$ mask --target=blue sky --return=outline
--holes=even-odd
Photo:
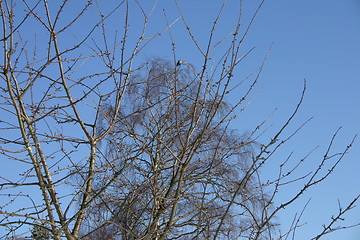
[[[333,150],[343,150],[355,134],[360,133],[360,47],[360,1],[356,0],[266,0],[243,46],[242,52],[255,48],[249,57],[241,64],[237,73],[240,79],[257,68],[263,60],[269,48],[273,44],[272,48],[259,83],[254,92],[254,99],[246,112],[237,119],[233,126],[241,132],[251,130],[264,120],[274,109],[278,109],[268,123],[273,125],[268,134],[274,133],[287,119],[294,109],[301,94],[304,79],[307,79],[307,90],[304,102],[298,115],[286,133],[287,135],[309,118],[314,117],[273,159],[275,165],[293,151],[295,159],[303,157],[315,147],[319,146],[318,150],[312,154],[302,169],[303,173],[317,166],[333,134],[338,128],[342,127]],[[298,230],[297,239],[308,239],[322,230],[321,224],[329,222],[331,215],[337,213],[338,198],[345,205],[360,193],[360,138],[358,138],[350,152],[333,175],[314,190],[307,192],[304,198],[280,215],[278,221],[286,227],[295,213],[300,211],[310,197],[310,203],[304,214],[303,221],[308,223]],[[218,0],[180,0],[179,4],[196,38],[201,46],[205,47],[211,25],[222,1]],[[177,56],[201,69],[201,57],[188,35],[183,24],[180,19],[171,27],[176,45]],[[157,32],[166,26],[163,13],[164,8],[170,23],[178,18],[179,14],[172,0],[159,0],[159,4],[149,24],[149,34]],[[172,59],[171,44],[167,32],[152,42],[140,54],[140,61],[156,56]],[[233,30],[238,12],[238,0],[228,0],[214,38],[220,39]],[[360,228],[337,232],[322,239],[360,239]],[[259,1],[251,0],[244,0],[244,27]],[[360,207],[345,216],[348,224],[360,222]],[[141,21],[133,17],[130,22],[130,31],[133,37],[141,25]],[[101,8],[106,9],[113,1],[98,1]],[[271,175],[274,170],[270,164],[265,171],[264,176]],[[83,23],[82,27],[90,26],[92,19],[86,18]],[[279,196],[278,202],[287,198],[287,191]],[[220,58],[221,46],[214,56],[214,61]],[[148,10],[154,1],[144,1],[145,6]],[[74,33],[81,35],[83,29],[73,28]]]
[[[355,0],[307,0],[299,1],[277,0],[267,0],[263,6],[244,45],[244,50],[256,47],[253,52],[240,68],[250,72],[260,65],[270,45],[274,44],[257,89],[259,93],[251,104],[247,113],[239,118],[238,130],[247,130],[242,126],[255,126],[276,108],[278,109],[271,121],[275,129],[281,125],[292,112],[300,96],[304,79],[308,80],[305,100],[299,114],[288,130],[293,130],[310,117],[315,117],[280,153],[285,156],[294,150],[295,158],[303,156],[318,145],[318,150],[309,158],[309,162],[302,171],[307,171],[319,162],[332,135],[338,128],[342,127],[333,150],[342,150],[350,141],[354,135],[360,132],[360,59],[360,2]],[[358,138],[350,152],[334,174],[325,182],[317,186],[315,190],[309,191],[303,199],[279,217],[280,223],[287,225],[295,213],[301,210],[307,200],[311,198],[310,203],[304,214],[303,221],[308,223],[297,232],[297,239],[308,239],[322,230],[321,224],[328,222],[332,214],[337,214],[338,198],[344,205],[360,193],[360,146]],[[204,44],[209,34],[210,25],[220,1],[202,1],[181,1],[182,10],[199,42]],[[175,39],[178,56],[196,65],[199,56],[195,52],[179,21],[174,28]],[[218,29],[219,35],[224,34],[232,27],[231,23],[236,20],[237,1],[228,1],[224,11],[224,17]],[[324,239],[360,239],[360,228],[335,232]],[[356,209],[345,217],[349,224],[360,222],[360,209]],[[160,0],[160,10],[164,5],[168,15],[174,19],[178,15],[170,4]],[[158,54],[170,58],[169,47],[156,48],[154,52],[146,52],[149,56]],[[244,1],[245,15],[255,8],[255,1]]]
[[[305,78],[307,82],[307,90],[304,102],[298,115],[290,126],[285,136],[298,127],[309,118],[314,117],[274,158],[274,166],[269,165],[264,172],[264,177],[277,171],[276,163],[292,152],[295,160],[305,156],[308,152],[318,146],[320,147],[311,155],[299,174],[307,172],[317,166],[332,136],[338,128],[342,127],[334,146],[334,151],[342,151],[349,143],[355,134],[360,133],[360,93],[360,2],[356,0],[305,0],[299,1],[277,0],[266,0],[243,45],[243,53],[255,46],[254,50],[239,67],[236,78],[243,79],[244,75],[256,70],[263,60],[270,46],[273,45],[261,78],[254,92],[256,96],[245,113],[238,118],[233,126],[241,132],[251,130],[264,120],[277,107],[275,115],[271,118],[268,125],[273,125],[268,136],[276,131],[287,119],[294,109],[300,96]],[[321,225],[329,222],[332,215],[337,213],[338,199],[344,205],[350,201],[360,193],[360,145],[357,139],[352,149],[334,174],[323,183],[306,193],[302,201],[297,202],[280,215],[278,221],[286,228],[296,213],[301,211],[306,202],[311,198],[310,203],[305,212],[302,221],[305,225],[297,231],[297,239],[310,239],[322,230]],[[199,45],[205,48],[211,27],[222,1],[196,0],[185,0],[178,3]],[[178,20],[172,28],[177,58],[181,58],[201,69],[202,58],[188,35],[182,21]],[[148,36],[166,27],[163,8],[170,23],[180,17],[173,1],[160,0],[158,6],[150,20],[148,31]],[[234,25],[238,15],[238,0],[228,0],[214,38],[220,40],[234,29]],[[155,40],[140,53],[140,59],[146,59],[156,56],[172,59],[171,44],[167,33]],[[322,239],[360,239],[360,227],[334,233]],[[259,1],[243,1],[243,32]],[[347,224],[360,223],[360,207],[346,216]],[[142,22],[133,16],[130,20],[130,31],[136,32]],[[220,46],[211,58],[214,62],[219,59],[224,50]],[[279,195],[279,201],[287,199],[287,192],[296,191],[295,187]],[[146,1],[145,8],[151,9],[153,1]]]

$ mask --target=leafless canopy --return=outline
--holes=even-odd
[[[0,178],[0,239],[18,239],[31,235],[32,228],[56,239],[290,239],[300,225],[300,214],[286,233],[279,232],[275,218],[277,214],[300,198],[307,189],[326,179],[344,157],[354,140],[344,149],[334,154],[332,148],[337,132],[330,141],[328,149],[317,168],[294,180],[293,174],[308,157],[296,161],[285,156],[282,162],[272,163],[279,176],[266,182],[261,177],[261,169],[268,163],[275,152],[300,130],[301,126],[288,136],[284,136],[284,131],[296,115],[304,97],[306,84],[293,113],[267,142],[260,142],[259,136],[267,133],[264,129],[267,119],[254,129],[234,130],[233,120],[245,111],[262,71],[266,59],[255,72],[239,77],[236,69],[251,51],[241,49],[263,0],[247,22],[242,22],[242,0],[239,1],[239,15],[231,32],[225,36],[216,36],[225,2],[218,9],[206,44],[201,44],[182,12],[181,4],[176,3],[178,19],[173,20],[166,11],[158,11],[156,0],[152,5],[147,2],[126,0],[107,3],[100,1],[22,1],[2,0],[0,4],[2,30],[0,40],[2,51],[0,93],[0,151],[3,167]],[[182,25],[202,61],[196,66],[184,60],[178,60],[173,30],[175,25]],[[156,57],[144,59],[140,53],[163,36],[168,36],[172,60]],[[358,200],[358,196],[344,208],[339,205],[339,211],[314,240],[336,230],[352,226],[333,226]],[[304,183],[295,194],[282,203],[273,203],[282,186],[294,183]],[[160,13],[164,26],[151,34],[147,32],[153,16]],[[220,50],[220,58],[216,61],[211,58]]]

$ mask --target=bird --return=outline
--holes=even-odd
[[[177,62],[176,66],[179,66],[183,64],[183,60],[181,59],[180,58]]]

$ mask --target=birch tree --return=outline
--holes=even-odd
[[[14,239],[45,231],[44,236],[57,240],[94,239],[289,239],[299,226],[299,218],[294,218],[294,223],[287,232],[279,234],[276,215],[301,198],[306,190],[314,187],[331,175],[351,147],[353,139],[342,149],[335,151],[332,147],[338,132],[330,139],[328,148],[318,166],[294,181],[292,176],[308,157],[296,160],[286,157],[275,165],[278,177],[264,183],[261,177],[261,170],[277,151],[300,130],[302,125],[287,136],[284,132],[297,114],[305,95],[306,81],[293,112],[268,142],[261,142],[259,136],[266,134],[265,126],[269,120],[264,118],[253,130],[234,129],[233,121],[247,109],[250,97],[261,75],[266,58],[255,72],[240,77],[235,70],[252,51],[241,48],[262,5],[263,0],[245,25],[240,16],[234,20],[234,28],[227,36],[216,36],[225,2],[219,7],[206,43],[201,45],[183,13],[181,4],[175,3],[179,17],[174,20],[164,11],[162,15],[164,26],[154,33],[147,33],[158,5],[156,0],[151,7],[141,1],[119,1],[111,4],[100,1],[20,1],[2,0],[0,4],[2,30],[1,34],[0,133],[0,152],[4,170],[0,180],[0,223],[2,239]],[[182,24],[201,58],[201,63],[196,65],[177,57],[176,41],[173,37],[173,26]],[[166,35],[169,39],[171,59],[159,57],[144,59],[141,54],[155,41]],[[334,226],[355,204],[360,196],[356,196],[353,201],[340,208],[314,240],[336,230],[351,227],[347,225]],[[303,185],[297,193],[280,204],[273,201],[283,185],[301,181]],[[212,60],[214,53],[220,47],[224,50],[219,60]],[[284,172],[285,166],[293,166],[290,171]],[[239,14],[242,15],[242,6],[239,0]]]

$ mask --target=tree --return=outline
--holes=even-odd
[[[1,78],[1,155],[17,172],[1,177],[1,192],[8,200],[2,201],[0,226],[6,230],[2,237],[14,237],[14,232],[25,235],[23,226],[34,226],[32,233],[40,229],[45,230],[54,239],[271,239],[285,239],[299,227],[299,216],[287,233],[277,233],[276,214],[300,198],[306,190],[325,180],[344,158],[354,140],[344,149],[334,154],[330,152],[337,132],[330,141],[329,148],[317,168],[294,181],[302,181],[303,185],[296,194],[280,204],[275,204],[274,200],[283,185],[293,182],[293,175],[306,158],[290,163],[288,157],[278,165],[279,173],[277,178],[264,182],[261,177],[261,170],[278,149],[297,133],[299,128],[287,137],[284,133],[300,108],[306,88],[306,83],[293,113],[267,143],[258,141],[267,119],[253,130],[243,133],[233,130],[232,121],[245,110],[248,99],[261,74],[265,61],[255,73],[238,82],[236,69],[251,51],[243,52],[241,47],[263,2],[258,7],[244,32],[239,17],[231,34],[219,41],[215,41],[216,29],[222,16],[222,5],[215,19],[207,44],[203,47],[196,39],[179,6],[180,18],[172,22],[164,15],[166,26],[152,35],[147,33],[156,4],[150,7],[137,1],[123,1],[104,11],[101,3],[64,1],[60,3],[49,3],[45,0],[34,3],[25,1],[16,4],[11,1],[1,1],[3,60]],[[202,57],[202,65],[196,66],[177,58],[172,29],[177,20],[184,23],[189,35]],[[173,59],[153,58],[143,61],[139,53],[158,38],[166,34],[170,37]],[[347,226],[333,227],[355,204],[358,197],[339,211],[314,239]],[[221,44],[222,58],[214,63],[211,58]],[[143,19],[142,26],[131,27],[132,16]],[[288,172],[283,172],[289,165],[293,167]],[[112,29],[118,25],[122,32]],[[35,32],[26,31],[31,27]],[[326,166],[330,171],[322,171]]]
[[[250,136],[242,136],[230,130],[228,126],[235,108],[228,107],[223,101],[223,95],[217,87],[196,77],[191,65],[181,70],[169,62],[158,59],[154,59],[146,64],[140,73],[130,78],[128,90],[123,99],[124,108],[119,111],[117,120],[111,132],[105,139],[108,150],[98,171],[108,176],[114,176],[111,183],[100,178],[96,187],[98,192],[103,192],[103,197],[93,202],[90,212],[95,218],[88,218],[89,224],[99,222],[100,231],[107,227],[111,229],[107,231],[124,239],[159,239],[179,237],[208,239],[212,236],[223,235],[233,239],[247,231],[252,223],[250,212],[257,211],[258,205],[269,205],[264,193],[258,190],[262,184],[257,182],[252,173],[256,144]],[[104,132],[112,122],[114,109],[111,105],[104,107],[104,118],[99,131]],[[91,235],[90,239],[97,238]],[[239,212],[239,207],[244,208]]]
[[[32,231],[31,230],[32,236],[32,238],[35,240],[49,240],[50,238],[50,233],[48,229],[44,224],[40,225],[36,224],[38,225],[34,225]]]

